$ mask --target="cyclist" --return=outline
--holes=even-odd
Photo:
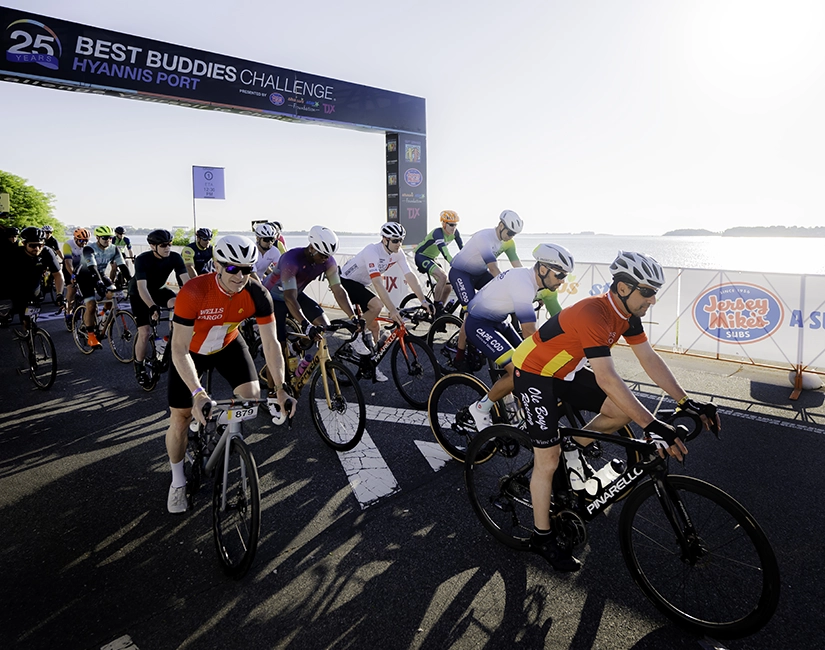
[[[196,240],[188,244],[182,248],[181,253],[183,259],[186,266],[188,277],[193,278],[201,274],[212,271],[206,267],[213,259],[213,248],[210,244],[213,234],[211,230],[207,228],[199,228],[196,233]]]
[[[143,385],[147,379],[144,364],[152,322],[158,322],[162,306],[171,309],[175,306],[176,293],[165,286],[170,274],[174,272],[179,282],[185,284],[189,279],[182,257],[171,249],[172,233],[164,229],[158,229],[151,232],[146,236],[150,250],[139,255],[135,261],[135,274],[129,285],[129,294],[132,310],[138,329],[138,335],[135,347],[135,375],[139,384]]]
[[[530,549],[548,560],[557,571],[578,571],[580,563],[569,550],[560,549],[550,531],[550,509],[552,478],[560,460],[557,402],[561,397],[578,409],[599,413],[585,428],[610,434],[633,419],[661,451],[681,460],[688,451],[673,427],[657,419],[633,394],[618,375],[610,355],[610,348],[623,336],[650,378],[684,409],[701,415],[706,427],[719,426],[715,406],[690,399],[662,359],[648,342],[641,319],[656,301],[656,294],[665,282],[662,267],[651,257],[637,253],[621,251],[609,268],[614,279],[607,294],[585,298],[551,318],[513,352],[515,392],[524,407],[527,429],[534,447],[534,466],[530,485],[535,529],[530,541]],[[585,470],[578,451],[566,452],[565,459],[577,459],[570,475]]]
[[[171,415],[166,437],[166,445],[172,472],[172,482],[168,493],[167,508],[170,513],[186,512],[184,460],[189,424],[193,416],[200,424],[205,424],[204,407],[209,408],[211,399],[200,383],[200,375],[211,368],[217,370],[231,386],[238,398],[259,399],[260,387],[255,366],[238,328],[241,322],[252,315],[256,318],[259,326],[266,363],[278,386],[277,397],[282,412],[293,414],[295,403],[283,389],[284,376],[283,359],[276,339],[271,298],[259,283],[248,281],[258,254],[255,245],[248,237],[228,235],[221,238],[214,247],[215,272],[194,278],[183,286],[177,297],[173,321],[175,333],[171,340],[173,365],[170,369],[168,392]]]
[[[44,245],[54,251],[60,262],[63,260],[63,255],[60,249],[60,244],[53,235],[54,230],[52,226],[47,224],[42,227],[43,232],[45,236]]]
[[[3,256],[13,251],[18,247],[18,243],[17,239],[19,234],[19,229],[16,227],[10,226],[3,229],[2,248],[0,252]]]
[[[375,320],[384,305],[388,309],[390,318],[398,324],[402,324],[402,319],[397,308],[393,303],[385,287],[382,274],[393,265],[398,264],[409,286],[429,312],[434,314],[434,306],[427,300],[415,274],[410,270],[407,260],[401,248],[406,232],[401,224],[394,222],[387,222],[380,229],[381,241],[367,246],[355,256],[345,263],[341,270],[342,284],[352,302],[362,308],[366,327],[372,335],[374,341],[379,342],[379,323]],[[369,355],[370,351],[361,338],[357,337],[352,344],[355,351],[362,355]],[[377,381],[384,382],[388,378],[376,367],[375,377]]]
[[[255,265],[255,273],[261,280],[271,273],[281,256],[281,251],[274,245],[281,231],[269,223],[262,223],[254,226],[254,231],[256,238],[256,244],[258,251],[258,259]]]
[[[111,302],[115,286],[105,272],[109,266],[116,266],[121,272],[125,280],[131,280],[131,274],[123,259],[119,249],[111,244],[114,233],[109,225],[100,225],[93,230],[97,242],[87,243],[81,254],[80,267],[76,274],[76,279],[85,303],[84,324],[89,347],[98,348],[102,347],[97,336],[101,334],[95,331],[97,320],[97,302],[95,296],[96,290],[106,302]]]
[[[279,233],[277,239],[276,244],[278,248],[283,255],[287,250],[284,237],[282,233],[283,229],[281,223],[277,221],[271,221],[272,225],[276,228]]]
[[[459,216],[455,211],[445,210],[440,213],[441,226],[431,231],[415,250],[415,263],[419,272],[436,280],[433,293],[436,309],[440,310],[452,290],[447,276],[435,260],[439,254],[443,255],[449,264],[453,259],[448,249],[448,243],[455,241],[460,251],[463,247],[463,242],[457,227]]]
[[[70,307],[74,304],[75,294],[77,290],[75,279],[80,266],[83,249],[87,244],[91,236],[89,230],[85,228],[78,228],[74,230],[72,239],[65,242],[63,248],[63,276],[66,287],[66,305],[70,306],[68,307],[64,316],[67,323],[71,323],[72,317]]]
[[[513,391],[513,367],[511,360],[514,348],[536,332],[536,314],[533,308],[533,302],[540,291],[545,290],[555,298],[544,303],[551,317],[561,310],[554,293],[574,267],[574,259],[567,249],[559,245],[544,243],[534,249],[533,256],[536,261],[532,268],[520,268],[510,269],[500,274],[479,291],[470,302],[464,322],[468,342],[506,371],[485,396],[469,408],[479,432],[492,424],[490,410],[495,403]],[[521,337],[509,322],[508,316],[514,313],[521,324]]]
[[[0,296],[13,302],[10,317],[18,313],[23,324],[26,305],[39,298],[41,280],[45,273],[51,273],[54,279],[58,305],[62,304],[63,277],[60,273],[60,265],[51,248],[44,246],[45,232],[38,227],[26,227],[20,233],[21,245],[9,253],[3,264],[8,265],[3,275],[3,285],[0,289]]]
[[[132,248],[131,242],[129,237],[125,236],[125,229],[121,226],[115,227],[115,235],[112,242],[115,246],[119,248],[124,259],[135,258]]]

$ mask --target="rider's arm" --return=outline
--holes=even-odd
[[[654,350],[648,341],[630,346],[646,373],[651,379],[675,401],[678,402],[687,395],[680,385],[671,371],[659,354]]]
[[[149,291],[146,279],[137,279],[137,287],[139,295],[148,308],[151,308],[155,303]]]
[[[504,247],[504,251],[509,260],[511,264],[514,268],[519,268],[523,266],[518,256],[516,249],[515,242],[512,240],[510,240],[505,243]]]
[[[333,263],[328,266],[325,272],[326,279],[340,309],[351,319],[354,315],[354,310],[349,300],[348,295],[342,285],[338,271],[338,265]]]
[[[612,357],[608,355],[593,358],[589,358],[590,365],[594,373],[598,384],[616,406],[628,417],[643,428],[650,424],[654,419],[653,414],[636,398],[616,371]]]
[[[185,325],[176,320],[174,324],[174,336],[171,337],[172,357],[172,361],[180,377],[190,391],[190,393],[201,387],[197,371],[189,351],[194,332],[194,325]]]
[[[538,296],[542,301],[550,317],[554,316],[562,310],[561,306],[558,299],[558,295],[557,291],[551,291],[547,289],[543,289],[538,292]]]
[[[297,299],[298,295],[298,291],[297,288],[290,288],[284,290],[283,296],[289,312],[292,317],[298,324],[302,323],[305,319]]]
[[[381,301],[388,310],[391,319],[397,322],[401,321],[400,315],[397,308],[392,301],[386,289],[382,275],[377,275],[371,279],[372,286]]]

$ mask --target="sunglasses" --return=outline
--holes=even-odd
[[[45,244],[41,243],[28,243],[25,245],[29,248],[43,248]]]
[[[553,272],[555,278],[559,280],[563,280],[567,277],[568,273],[554,266],[543,264],[543,266]]]
[[[517,233],[505,227],[504,230],[505,233],[511,238],[513,238]]]
[[[390,243],[396,244],[399,243],[403,242],[403,239],[399,238],[393,238],[389,239]]]
[[[252,267],[233,265],[225,265],[224,270],[231,275],[235,275],[240,272],[245,276],[250,275],[253,271]]]
[[[165,242],[167,243],[163,243],[156,245],[160,248],[168,248],[172,246],[172,243],[170,242]]]
[[[75,241],[78,245],[87,244],[89,240],[85,239],[75,239]]]
[[[110,236],[102,236],[98,238],[102,240],[110,240],[113,238]]]
[[[637,285],[632,288],[638,291],[642,297],[646,298],[650,298],[656,295],[658,290],[647,287],[641,287]]]
[[[261,238],[261,241],[264,242],[268,243],[272,243],[274,242],[274,238],[270,237],[265,237],[267,238]]]

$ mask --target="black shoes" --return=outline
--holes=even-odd
[[[581,567],[581,562],[572,556],[572,551],[563,549],[558,546],[554,535],[539,535],[534,532],[531,537],[529,543],[529,550],[541,556],[549,562],[555,570],[562,572],[577,572]]]

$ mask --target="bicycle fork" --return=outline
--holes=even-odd
[[[669,485],[666,480],[660,477],[653,478],[656,495],[673,530],[677,542],[681,550],[681,560],[693,567],[701,557],[705,555],[706,550],[696,534],[693,523],[682,499],[676,490]]]
[[[233,438],[238,438],[243,439],[241,431],[240,423],[230,423],[226,428],[206,464],[205,471],[209,476],[214,471],[219,461],[219,457],[223,458],[222,480],[221,511],[225,511],[227,504],[227,487],[229,467],[230,449],[230,444]],[[241,462],[241,480],[244,491],[246,490],[247,478],[245,465]],[[222,450],[222,454],[216,453],[218,450]]]

